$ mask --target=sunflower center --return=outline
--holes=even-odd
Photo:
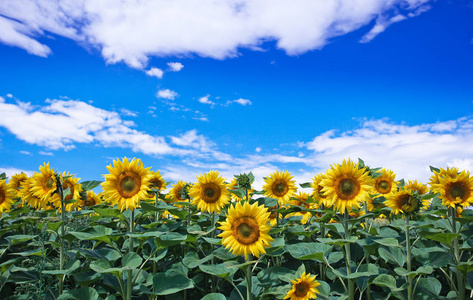
[[[385,194],[386,193],[390,191],[391,186],[389,182],[385,180],[380,180],[378,183],[377,188],[378,186],[378,192]]]
[[[462,200],[463,200],[469,197],[469,195],[468,191],[462,182],[453,182],[447,189],[448,194],[452,199],[453,200],[457,200],[455,199],[459,198]]]
[[[406,194],[402,196],[401,201],[402,206],[401,207],[403,212],[409,214],[414,212],[415,211],[419,208],[419,203],[418,199],[415,198],[408,194]]]
[[[309,288],[308,284],[304,282],[299,282],[301,283],[297,283],[295,289],[295,295],[298,297],[305,297],[307,294],[309,290]]]
[[[247,245],[252,244],[257,241],[258,241],[260,233],[258,222],[252,217],[241,217],[235,221],[233,228],[233,234],[237,241],[242,244]]]
[[[202,200],[208,203],[214,203],[220,199],[221,193],[219,186],[215,183],[211,182],[203,185],[201,195]]]
[[[140,191],[141,183],[141,177],[137,174],[133,172],[129,171],[127,171],[120,174],[117,181],[118,185],[118,191],[121,196],[125,198],[130,198],[136,195]]]
[[[343,200],[350,200],[357,196],[360,190],[360,186],[358,182],[351,178],[344,178],[339,181],[339,182],[337,186],[337,196]]]
[[[6,194],[4,190],[2,189],[0,189],[0,204],[2,204],[6,199]]]
[[[285,195],[286,195],[289,190],[289,188],[286,182],[278,180],[272,186],[272,193],[278,197],[282,197]]]
[[[46,189],[49,190],[53,188],[54,186],[54,179],[51,177],[50,177],[46,180],[45,185]]]
[[[161,180],[156,178],[151,180],[150,179],[150,184],[151,188],[155,188],[161,190],[163,184]]]

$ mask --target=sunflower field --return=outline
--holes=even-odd
[[[235,175],[232,179],[224,178],[216,170],[198,175],[195,182],[166,182],[160,173],[144,166],[140,159],[124,157],[107,166],[103,181],[82,181],[74,175],[55,170],[46,162],[31,176],[21,173],[7,178],[5,174],[0,174],[0,299],[193,299],[216,300],[279,299],[303,300],[312,299],[445,299],[470,299],[473,295],[473,210],[473,179],[468,172],[454,168],[431,168],[432,174],[429,184],[399,179],[392,170],[368,167],[360,158],[357,163],[349,159],[332,165],[325,173],[315,174],[311,182],[296,184],[289,171],[277,171],[265,177],[262,190],[253,189],[255,179],[252,173]]]

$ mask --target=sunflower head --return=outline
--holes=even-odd
[[[283,205],[287,204],[292,196],[296,193],[297,189],[296,185],[294,180],[292,180],[293,176],[287,171],[281,172],[277,171],[272,173],[269,178],[264,178],[265,184],[263,185],[264,195],[273,198],[278,199],[279,204]]]
[[[167,185],[159,171],[150,171],[150,173],[152,176],[149,181],[149,185],[150,189],[156,189],[159,191],[166,189]],[[148,192],[148,198],[151,199],[155,199],[155,195],[153,191],[151,190],[149,191]]]
[[[261,253],[266,253],[265,248],[270,246],[270,242],[275,240],[268,234],[272,226],[268,225],[269,214],[268,209],[262,205],[258,206],[257,202],[251,205],[247,202],[238,202],[235,206],[230,206],[224,222],[220,222],[221,226],[219,228],[223,232],[217,236],[222,237],[222,244],[236,255],[244,255],[246,259],[250,253],[258,258]]]
[[[20,191],[21,183],[27,179],[28,179],[28,177],[25,173],[21,172],[21,173],[13,175],[10,179],[9,183],[8,184],[9,186],[13,191],[15,197],[20,197]]]
[[[307,300],[317,298],[317,293],[320,292],[316,289],[321,284],[315,280],[316,276],[311,276],[311,274],[303,272],[300,278],[295,280],[291,280],[292,284],[291,288],[283,299],[298,300]]]
[[[303,207],[307,209],[317,209],[317,204],[313,203],[307,203],[307,202],[309,198],[309,193],[300,192],[294,196],[294,200],[291,200],[289,204],[292,205],[299,206]],[[307,211],[300,211],[298,212],[291,213],[286,216],[286,217],[297,216],[302,216],[301,223],[302,224],[307,224],[307,223],[312,215],[313,214]]]
[[[442,200],[442,205],[449,207],[455,207],[456,205],[460,205],[464,207],[470,206],[473,202],[473,179],[468,172],[464,171],[457,174],[453,177],[449,176],[443,176],[439,178],[439,184],[432,184],[432,189],[434,193],[439,193]]]
[[[81,199],[80,201],[80,205],[82,208],[89,207],[100,204],[104,203],[103,202],[101,198],[101,194],[96,194],[92,191],[87,191],[86,198],[87,199]]]
[[[193,185],[190,189],[189,194],[193,199],[193,204],[195,204],[199,210],[203,212],[214,213],[219,213],[224,206],[230,201],[229,193],[227,189],[228,185],[223,177],[220,176],[218,172],[212,170],[205,174],[197,177],[198,182]]]
[[[32,207],[36,209],[38,209],[45,208],[47,205],[47,201],[43,198],[41,198],[33,194],[32,190],[33,182],[33,178],[31,177],[21,182],[20,187],[21,187],[20,191],[20,195],[25,202]]]
[[[385,205],[391,208],[393,214],[397,214],[402,213],[406,215],[410,215],[418,213],[422,207],[422,202],[419,196],[417,191],[410,190],[406,188],[404,188],[390,194],[386,198]]]
[[[45,163],[44,166],[40,166],[40,173],[36,172],[33,174],[30,189],[31,193],[35,196],[42,199],[44,201],[49,201],[51,196],[57,189],[57,182],[55,172],[49,165],[49,163]]]
[[[317,209],[318,208],[322,205],[324,204],[325,208],[329,207],[329,201],[327,201],[327,196],[322,192],[323,186],[321,185],[322,179],[323,181],[326,177],[324,173],[320,173],[315,176],[314,177],[312,183],[311,182],[311,187],[313,190],[312,195],[311,193],[312,198],[316,204]]]
[[[166,196],[166,201],[169,202],[177,202],[186,201],[187,199],[184,195],[184,193],[187,193],[185,189],[188,185],[184,182],[182,180],[178,180],[180,181],[175,182],[169,192]]]
[[[114,160],[112,165],[106,166],[110,173],[110,174],[102,175],[105,177],[105,181],[101,184],[103,191],[105,197],[109,199],[110,203],[113,205],[117,204],[118,209],[122,210],[127,209],[133,210],[140,205],[139,204],[140,200],[147,199],[147,193],[149,189],[149,182],[152,176],[149,171],[150,168],[144,168],[141,160],[134,158],[130,161],[125,157],[122,161],[118,160]]]
[[[452,168],[448,167],[445,169],[442,168],[435,170],[436,169],[431,167],[432,170],[434,174],[430,177],[429,185],[432,187],[433,185],[441,183],[440,182],[440,178],[446,177],[455,178],[458,173],[459,173],[459,169],[455,167]]]
[[[395,175],[393,171],[384,168],[375,173],[375,174],[380,176],[376,176],[372,179],[373,191],[374,193],[384,195],[388,194],[396,190],[396,186]]]
[[[11,206],[13,203],[14,190],[8,185],[7,186],[6,180],[0,180],[0,214],[4,212],[7,212],[11,210]]]
[[[336,164],[332,165],[330,170],[327,170],[326,174],[326,178],[320,182],[323,187],[322,191],[327,198],[329,205],[330,206],[334,205],[335,209],[341,212],[349,211],[354,208],[359,209],[361,203],[369,199],[370,184],[371,179],[364,168],[358,168],[358,164],[354,164],[349,158],[348,162],[344,159],[342,165]]]

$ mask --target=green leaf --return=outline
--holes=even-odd
[[[434,268],[438,268],[445,267],[450,263],[452,263],[451,255],[450,254],[443,251],[441,250],[443,249],[438,248],[440,251],[431,252],[426,250],[426,248],[422,248],[424,249],[419,249],[418,253],[414,253],[414,251],[413,250],[413,254],[415,258],[421,265],[426,266],[430,266]]]
[[[44,274],[61,275],[70,275],[72,274],[80,268],[81,264],[80,260],[71,260],[66,262],[64,270],[44,270],[43,272]]]
[[[164,248],[179,244],[187,239],[187,235],[185,235],[175,232],[166,232],[155,239],[155,243],[158,248]]]
[[[455,265],[456,268],[460,270],[466,274],[472,271],[473,271],[473,261],[468,261],[470,262],[461,262],[457,265]]]
[[[93,207],[93,210],[102,217],[118,218],[123,221],[127,221],[127,218],[117,209],[108,207],[104,208],[98,207]]]
[[[291,275],[291,277],[288,282],[292,279],[294,279],[293,276],[293,271],[284,267],[277,266],[273,266],[273,267],[262,269],[257,275],[257,277],[262,286],[266,287],[270,287],[274,285],[277,281],[281,280],[280,277],[285,277],[283,276]]]
[[[231,280],[231,279],[238,269],[237,263],[233,261],[229,261],[220,264],[210,265],[199,265],[199,269],[203,272],[216,276],[223,278],[227,280]]]
[[[73,276],[74,278],[81,286],[86,287],[90,285],[98,280],[103,277],[103,275],[94,271],[90,270],[84,272],[78,273]]]
[[[85,181],[80,183],[83,190],[86,191],[91,190],[98,186],[102,183],[102,181],[98,181],[92,180],[94,181]]]
[[[409,272],[405,269],[400,267],[394,269],[394,270],[398,275],[403,276],[415,277],[419,275],[428,275],[432,273],[433,272],[433,268],[429,266],[422,266],[417,269],[417,270]]]
[[[202,265],[206,262],[212,259],[215,256],[212,254],[200,259],[197,253],[193,251],[190,252],[188,252],[183,259],[183,264],[192,269],[200,265]]]
[[[348,279],[354,279],[367,276],[367,277],[377,275],[379,274],[379,270],[377,266],[373,264],[367,264],[360,266],[360,267],[357,272],[351,273],[349,276],[346,272],[346,268],[344,268],[336,270],[332,270],[334,274],[338,277]]]
[[[405,254],[404,254],[400,248],[389,248],[381,247],[377,250],[381,258],[388,262],[392,264],[395,264],[401,267],[405,264],[406,258]]]
[[[137,268],[140,266],[143,260],[137,253],[133,252],[129,252],[122,258],[121,262],[123,267],[127,267],[132,269]]]
[[[227,296],[226,298],[225,295],[218,293],[211,293],[206,295],[200,300],[227,300]]]
[[[442,285],[440,281],[435,278],[431,277],[426,277],[424,278],[420,278],[418,285],[418,287],[419,287],[423,288],[429,292],[433,295],[436,296],[440,295],[441,289],[442,289]]]
[[[301,187],[304,188],[311,188],[311,183],[309,182],[304,183],[300,184]]]
[[[440,169],[432,166],[429,166],[429,167],[431,171],[431,172],[435,172],[440,173]]]
[[[460,236],[460,234],[454,233],[437,233],[433,234],[423,235],[423,237],[442,243],[450,247],[452,246],[452,243],[455,238],[459,236]]]
[[[177,275],[168,277],[163,273],[157,273],[153,278],[153,285],[155,289],[155,294],[160,295],[168,295],[176,293],[186,289],[190,289],[194,287],[193,281],[186,277],[182,275]]]
[[[393,238],[382,238],[384,239],[374,240],[374,241],[379,244],[388,247],[400,247],[400,246],[397,239]]]
[[[102,249],[89,250],[85,249],[79,249],[78,252],[82,255],[87,258],[109,260],[107,261],[113,262],[122,257],[121,254],[117,251],[113,249],[106,248],[102,248]]]
[[[403,290],[403,288],[397,288],[396,284],[396,280],[392,275],[384,274],[380,274],[382,275],[379,275],[373,280],[372,284],[383,287],[387,287],[388,288],[392,291],[394,292]]]
[[[65,291],[62,295],[57,298],[57,300],[95,300],[99,299],[99,295],[97,291],[93,288],[91,287],[86,287],[82,288],[73,290]]]
[[[72,231],[67,233],[72,235],[81,240],[96,240],[104,242],[108,244],[112,244],[111,243],[109,236],[113,234],[113,230],[104,226],[100,225],[97,226],[94,226],[85,232],[76,232]]]
[[[36,237],[35,235],[12,235],[4,238],[9,241],[10,245],[14,245],[23,242],[28,241]]]
[[[290,244],[285,246],[287,252],[288,252],[295,258],[301,260],[307,260],[311,259],[316,260],[322,262],[326,253],[332,249],[332,246],[327,245],[319,243],[299,243],[295,244]]]

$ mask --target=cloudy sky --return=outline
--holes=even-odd
[[[473,171],[473,1],[469,0],[282,0],[172,1],[132,0],[2,0],[0,4],[0,171],[11,175],[20,171],[31,173],[46,161],[59,171],[68,171],[85,180],[101,180],[108,164],[124,156],[141,158],[145,165],[161,172],[166,180],[195,181],[195,175],[215,169],[227,177],[252,170],[260,186],[263,178],[276,170],[289,170],[299,183],[309,181],[314,175],[347,158],[362,159],[372,167],[390,168],[401,178],[425,181],[429,178],[429,165],[440,167],[454,166]]]

